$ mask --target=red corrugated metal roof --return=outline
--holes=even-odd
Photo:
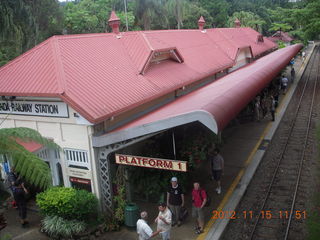
[[[213,127],[212,131],[219,132],[260,92],[288,63],[299,51],[302,47],[301,43],[281,49],[261,58],[254,62],[234,72],[187,95],[185,95],[170,103],[148,114],[117,129],[112,132],[93,139],[94,146],[101,146],[128,139],[156,132],[187,123],[185,119],[188,118],[192,121],[203,121],[202,123]],[[190,117],[193,113],[196,117]]]
[[[252,51],[253,57],[256,57],[272,49],[276,49],[276,45],[271,41],[265,38],[263,43],[259,42],[258,44],[257,39],[259,33],[250,28],[218,28],[214,29],[208,29],[208,36],[222,49],[226,52],[231,59],[235,60],[238,50],[245,47],[251,47]]]
[[[225,30],[167,30],[161,31],[127,32],[116,35],[112,33],[72,35],[52,37],[11,62],[0,69],[0,95],[11,96],[28,96],[59,97],[91,122],[96,123],[142,104],[172,91],[190,83],[196,81],[232,66],[234,61],[228,51],[233,52],[240,46],[247,44],[258,54],[272,49],[276,44],[266,42],[257,44],[254,40],[259,33],[245,28],[234,28]],[[166,61],[150,66],[143,77],[140,72],[153,50],[175,47],[184,60],[181,64],[171,61]],[[214,34],[222,35],[226,41],[216,42],[211,39]]]
[[[279,41],[290,42],[294,40],[288,33],[284,32],[277,31],[277,32],[270,37],[268,37],[269,40],[275,42]]]

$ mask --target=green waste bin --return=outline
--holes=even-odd
[[[139,218],[139,212],[137,204],[131,203],[127,205],[126,204],[125,211],[125,225],[129,227],[135,227],[136,225],[136,223]]]

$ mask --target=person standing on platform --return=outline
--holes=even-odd
[[[195,230],[197,234],[199,234],[203,233],[204,225],[204,218],[203,207],[205,206],[207,199],[206,191],[200,188],[200,186],[199,182],[194,182],[194,187],[192,193],[192,204],[193,202],[192,211],[192,215],[195,219],[196,217],[196,225]]]
[[[13,196],[14,200],[12,204],[13,207],[16,208],[17,208],[16,204],[16,200],[14,196],[14,192],[16,187],[15,184],[16,182],[20,181],[20,176],[18,176],[15,170],[15,167],[11,167],[11,169],[9,173],[8,174],[7,178],[9,183],[9,187],[11,191],[11,195]]]
[[[304,63],[306,55],[305,51],[304,50],[302,53],[302,60]]]
[[[266,118],[264,117],[266,116],[268,112],[267,102],[266,93],[262,98],[260,104],[261,102],[262,117],[262,118]]]
[[[281,79],[281,85],[283,92],[283,94],[286,94],[287,87],[288,83],[288,79],[283,75]]]
[[[211,154],[209,152],[209,158],[211,165],[212,177],[217,183],[217,188],[215,189],[219,195],[220,193],[221,195],[221,177],[223,173],[224,165],[224,160],[222,156],[220,154],[220,150],[217,148],[215,148]]]
[[[173,227],[176,223],[179,226],[177,227],[181,226],[180,215],[181,207],[185,206],[184,205],[184,195],[182,189],[182,187],[178,184],[177,180],[178,181],[176,177],[172,177],[171,180],[171,184],[168,189],[167,196],[167,207],[168,205],[173,215],[173,219],[172,224]]]
[[[272,118],[272,121],[275,121],[275,116],[276,102],[273,96],[271,95],[270,99],[271,97],[270,110]]]
[[[19,180],[15,182],[14,186],[14,190],[13,192],[16,203],[19,211],[19,215],[22,227],[26,226],[28,223],[27,219],[26,221],[27,215],[27,209],[26,196],[25,196],[28,192],[24,185],[24,183],[21,183]]]
[[[291,70],[291,83],[293,83],[295,78],[295,70],[293,67]]]
[[[148,226],[147,221],[148,215],[146,211],[142,211],[140,215],[141,219],[138,220],[136,226],[137,224],[137,231],[139,238],[139,240],[147,240],[154,237],[155,236],[159,234],[161,230],[159,230],[155,232],[153,232],[149,225]]]
[[[292,69],[295,63],[295,59],[293,57],[290,61],[290,65]]]
[[[273,97],[275,101],[275,108],[277,108],[279,104],[279,96],[280,92],[279,94],[279,89],[275,89],[275,90],[272,94]]]
[[[255,101],[254,111],[255,113],[255,120],[259,122],[260,121],[260,117],[261,113],[260,115],[261,107],[260,100],[260,96],[258,96]]]
[[[157,228],[158,232],[160,229],[160,235],[162,236],[162,240],[168,240],[170,239],[170,235],[172,222],[172,214],[170,210],[167,206],[166,203],[159,203],[159,212],[158,216],[155,220],[155,221],[157,224]]]

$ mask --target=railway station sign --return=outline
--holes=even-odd
[[[125,155],[121,154],[117,154],[115,155],[116,163],[119,164],[128,165],[132,166],[143,167],[159,169],[177,171],[187,172],[187,163],[186,161],[182,161],[166,159],[154,158],[138,156]]]
[[[69,114],[67,104],[63,102],[57,102],[29,101],[0,101],[0,114],[4,114],[25,115],[34,116],[57,117],[61,117],[65,118],[69,117]]]

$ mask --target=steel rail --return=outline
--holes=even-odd
[[[315,60],[316,56],[316,51],[314,51],[312,58],[313,58],[312,65],[308,74],[307,80],[305,81],[302,93],[301,94],[295,114],[290,127],[288,136],[287,136],[285,144],[283,150],[281,154],[275,170],[272,177],[271,181],[269,185],[268,190],[263,201],[263,203],[258,214],[259,214],[257,220],[256,220],[252,231],[249,238],[250,239],[252,240],[256,230],[258,224],[261,218],[262,212],[266,204],[268,199],[277,174],[281,163],[285,153],[287,149],[288,144],[293,131],[301,105],[305,92],[306,87],[309,81]],[[318,48],[317,46],[317,50],[318,52]]]

